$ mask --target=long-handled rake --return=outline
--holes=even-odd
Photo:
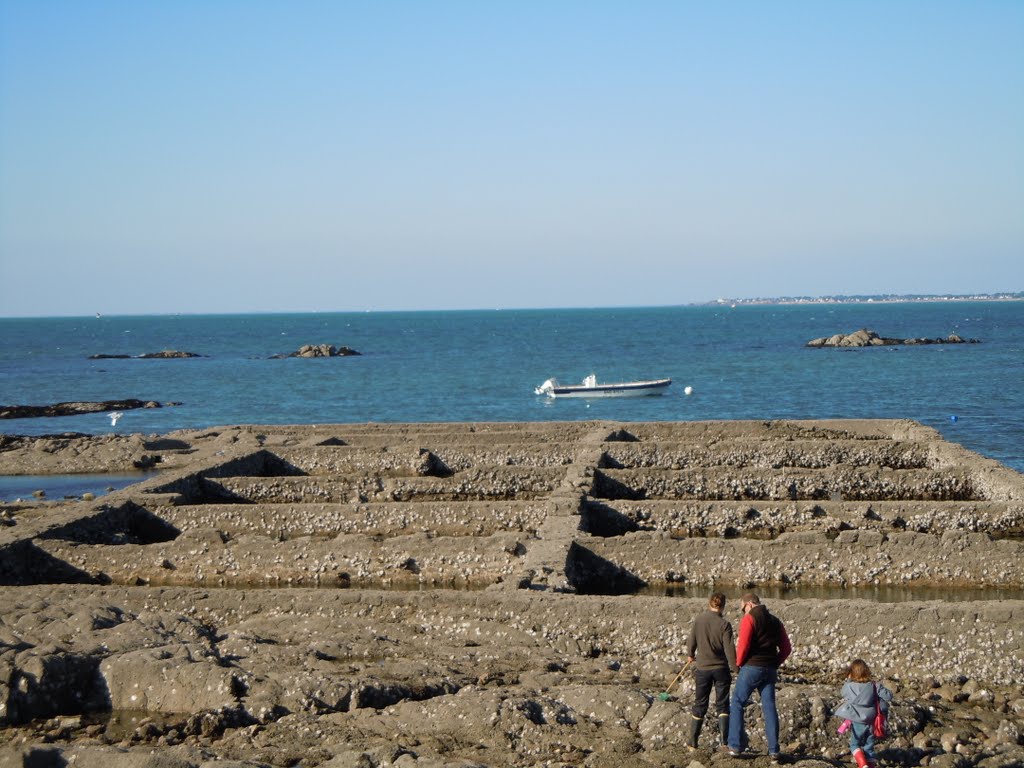
[[[665,691],[659,694],[658,697],[661,701],[669,701],[671,698],[670,692],[674,685],[679,681],[690,666],[693,660],[688,660],[676,676],[667,687]]]

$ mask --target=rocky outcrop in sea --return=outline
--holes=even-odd
[[[864,328],[849,334],[836,334],[832,336],[818,338],[807,342],[806,346],[815,348],[830,347],[857,347],[911,345],[980,343],[979,339],[965,339],[954,333],[944,338],[939,337],[933,338],[921,337],[901,339],[901,338],[882,337],[874,331]]]
[[[136,399],[100,401],[88,402],[63,402],[54,404],[34,405],[0,405],[0,419],[9,419],[65,416],[146,408],[160,408],[164,405],[156,401],[144,401]],[[165,405],[177,405],[180,403],[168,403]]]
[[[186,351],[174,350],[164,350],[159,352],[145,353],[139,355],[117,354],[97,354],[91,355],[87,358],[93,360],[118,359],[175,359],[203,357],[200,354]]]
[[[361,355],[361,353],[347,346],[337,346],[330,344],[320,344],[316,345],[306,344],[295,351],[287,354],[274,355],[269,359],[296,358],[310,358],[333,357],[356,356]]]

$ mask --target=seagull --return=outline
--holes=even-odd
[[[109,414],[109,419],[110,417],[112,427],[116,427],[117,422],[123,415],[123,413],[119,411],[114,412]]]

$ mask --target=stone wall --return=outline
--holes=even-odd
[[[1024,759],[1024,551],[1024,478],[907,421],[333,425],[314,427],[229,427],[152,437],[45,440],[45,471],[59,472],[62,451],[76,469],[116,469],[142,450],[159,457],[160,474],[94,502],[22,504],[8,508],[0,539],[0,743],[19,744],[14,761],[105,762],[115,754],[160,756],[196,768],[208,759],[276,765],[674,766],[689,731],[690,677],[666,701],[658,695],[683,665],[688,629],[712,586],[730,594],[727,618],[738,623],[735,598],[745,590],[785,590],[766,604],[785,621],[795,646],[779,692],[784,748],[797,761],[833,760],[846,750],[830,722],[845,664],[863,656],[896,692],[889,762],[986,768]],[[30,468],[40,446],[27,439],[0,453],[0,468]],[[754,748],[765,748],[755,707],[746,714]],[[75,717],[116,709],[116,714],[98,725]],[[142,720],[125,734],[118,723],[138,709]],[[977,599],[982,589],[1001,591],[1013,599]],[[707,766],[711,752],[697,751],[691,758]],[[682,587],[689,597],[658,595]]]

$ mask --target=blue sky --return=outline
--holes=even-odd
[[[736,297],[873,293],[957,293],[1024,290],[1024,2],[411,2],[65,2],[13,0],[0,4],[0,315],[663,305]]]

